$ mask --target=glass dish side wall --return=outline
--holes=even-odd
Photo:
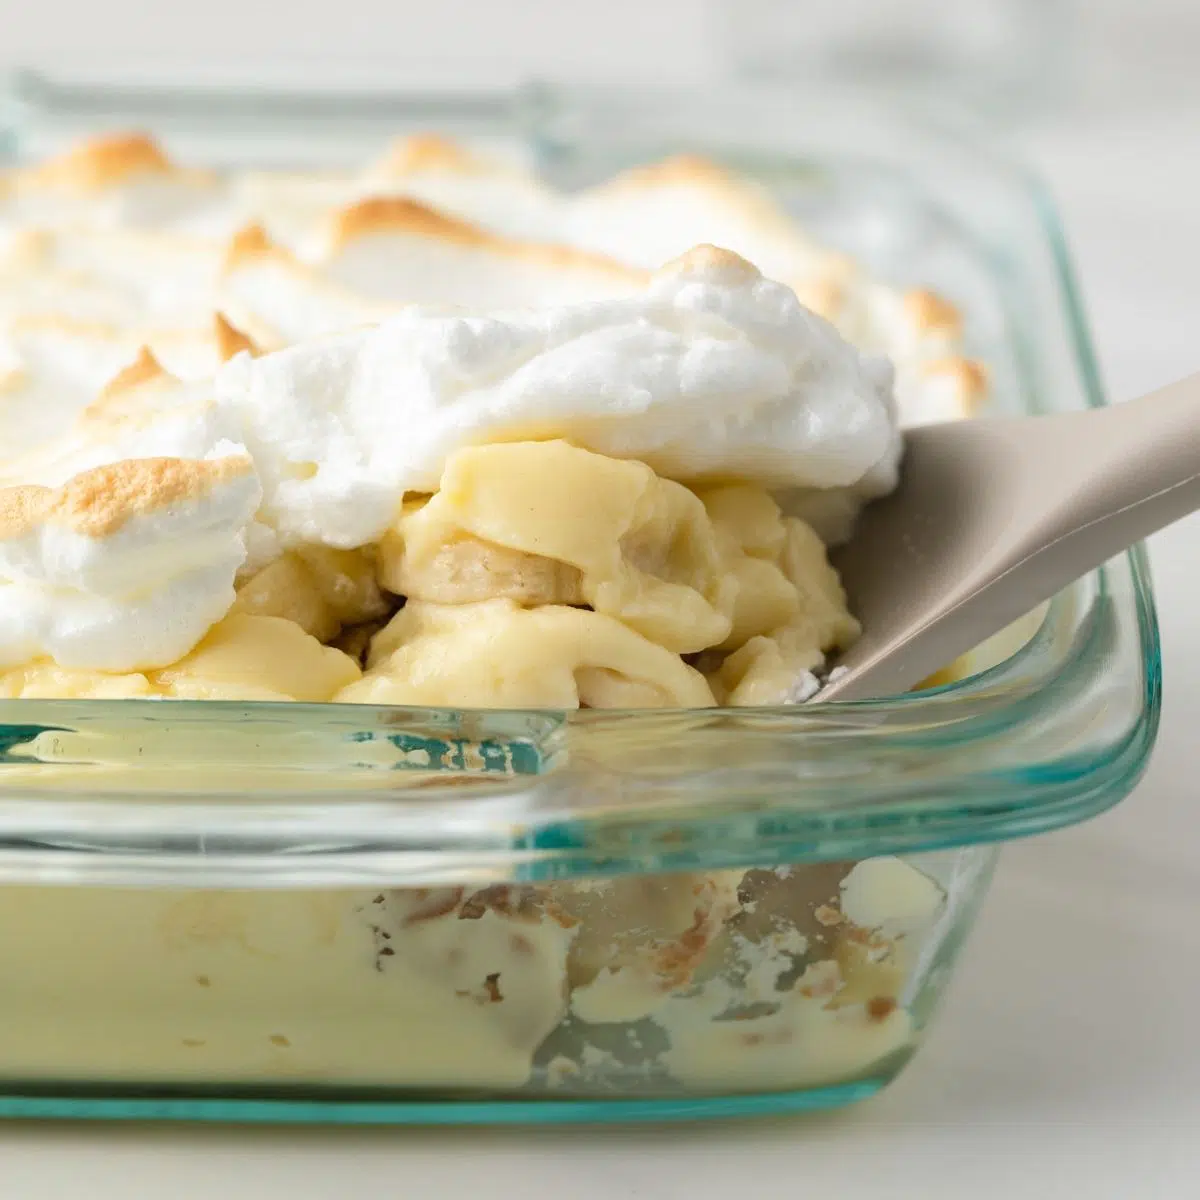
[[[242,1095],[366,1095],[378,1101],[442,1097],[469,1092],[547,1098],[678,1096],[822,1089],[891,1078],[912,1053],[986,886],[994,853],[982,848],[925,855],[704,874],[657,875],[523,887],[237,892],[15,887],[0,889],[0,1088],[48,1093],[100,1086],[112,1094],[176,1095],[213,1088]]]

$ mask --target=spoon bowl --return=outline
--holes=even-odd
[[[832,664],[837,673],[818,694],[819,701],[868,699],[907,691],[1075,580],[1150,534],[1200,508],[1200,374],[1137,400],[1107,408],[1054,416],[985,419],[926,426],[907,431],[899,487],[863,510],[851,540],[832,556],[862,629],[861,638]]]

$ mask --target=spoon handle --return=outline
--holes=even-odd
[[[1023,542],[1010,546],[1011,570],[1019,576],[1006,581],[1012,588],[1045,596],[1142,539],[1200,507],[1200,375],[1194,375],[1134,401],[1084,413],[1043,418],[1029,425],[1026,452],[1032,456],[1031,469],[1045,482],[1026,493],[1046,505],[1041,521],[1029,524]],[[1047,572],[1046,583],[1036,576]]]

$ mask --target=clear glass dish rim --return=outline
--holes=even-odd
[[[634,871],[775,865],[802,860],[915,851],[1021,836],[1085,819],[1123,797],[1142,772],[1158,723],[1160,646],[1149,575],[1143,550],[1137,548],[1084,581],[1092,597],[1087,616],[1106,605],[1132,604],[1138,644],[1117,647],[1138,659],[1144,685],[1141,709],[1123,732],[1090,752],[979,770],[980,754],[1000,736],[1016,738],[1034,720],[1050,720],[1079,685],[1079,654],[1047,673],[1034,661],[1072,595],[1055,600],[1033,641],[993,669],[935,690],[877,701],[784,709],[553,713],[358,708],[354,706],[125,701],[0,701],[0,738],[10,744],[40,729],[164,724],[215,734],[286,727],[351,739],[416,728],[452,747],[464,726],[483,730],[478,743],[536,744],[537,770],[522,772],[505,749],[507,768],[470,792],[389,785],[387,792],[292,791],[276,784],[208,794],[176,790],[120,793],[89,782],[71,797],[19,785],[0,792],[0,880],[261,886],[528,881]],[[844,765],[865,746],[913,747],[916,754],[936,753],[953,764],[909,788],[840,774],[836,795],[810,786],[812,777],[793,771],[790,788],[804,778],[806,804],[782,816],[787,777],[748,790],[750,779],[724,787],[713,776],[680,770],[634,783],[624,778],[618,801],[585,797],[595,779],[559,769],[564,738],[572,737],[572,755],[612,732],[677,740],[681,751],[728,727],[792,741],[799,755],[821,734],[839,742],[832,759]],[[1055,267],[1058,294],[1086,404],[1098,407],[1105,399],[1064,236],[1052,203],[1035,178],[994,154],[987,155],[1031,208]],[[320,757],[295,769],[340,768]]]

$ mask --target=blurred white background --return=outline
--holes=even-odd
[[[444,81],[448,74],[466,83],[489,84],[537,74],[583,80],[654,81],[664,83],[709,82],[724,70],[739,41],[718,14],[723,0],[340,0],[336,3],[302,0],[273,4],[229,0],[153,3],[141,0],[0,0],[0,64],[54,65],[99,74],[133,69],[254,75],[265,59],[310,76],[313,66],[387,76],[400,84]],[[731,0],[727,8],[744,30],[772,12],[790,11],[787,21],[813,44],[858,25],[909,25],[936,20],[978,43],[995,37],[1005,10],[1062,11],[1070,34],[1064,58],[1074,94],[1105,106],[1170,95],[1200,97],[1195,51],[1200,42],[1200,6],[1193,0],[907,0]]]
[[[1008,849],[974,945],[926,1053],[886,1097],[845,1118],[664,1132],[316,1133],[0,1126],[4,1200],[56,1198],[430,1196],[726,1197],[752,1186],[846,1198],[1160,1200],[1187,1200],[1200,1177],[1200,1047],[1194,1018],[1200,1001],[1200,812],[1193,782],[1200,770],[1192,724],[1200,708],[1200,519],[1192,518],[1152,541],[1165,653],[1166,706],[1158,751],[1146,780],[1127,803],[1089,825]],[[574,80],[715,86],[762,48],[768,18],[811,51],[866,21],[872,33],[900,12],[915,24],[948,12],[975,49],[996,34],[994,0],[740,0],[720,13],[713,0],[299,0],[271,5],[233,0],[149,4],[123,0],[0,0],[0,65],[38,64],[89,76],[236,79],[289,76],[312,86],[343,81],[492,86],[535,76]],[[1109,391],[1131,397],[1200,367],[1200,0],[1042,0],[1066,32],[1048,60],[1051,86],[991,103],[989,122],[1049,179],[1073,245]],[[794,46],[766,39],[769,60],[786,64]]]

